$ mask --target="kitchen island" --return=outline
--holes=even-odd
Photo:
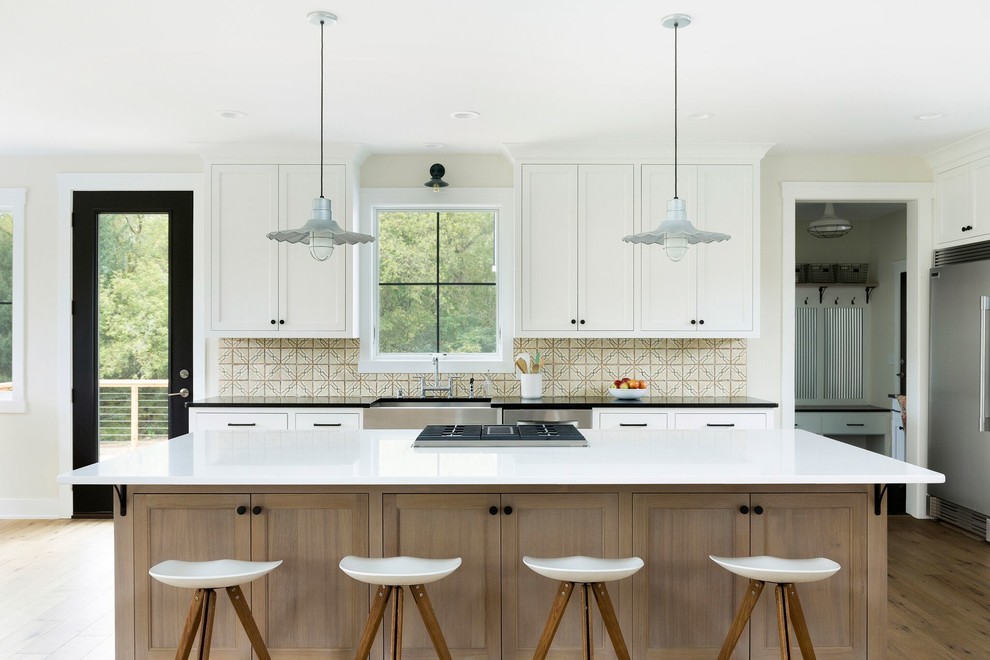
[[[642,556],[646,569],[618,585],[613,596],[634,657],[714,658],[746,585],[708,561],[708,554],[741,555],[829,556],[844,567],[835,577],[802,590],[813,641],[821,655],[836,658],[884,657],[886,615],[886,520],[882,498],[886,483],[939,483],[942,475],[802,431],[585,431],[588,448],[412,449],[415,431],[219,431],[183,436],[59,476],[60,483],[117,485],[120,495],[115,505],[117,658],[171,658],[189,595],[151,581],[146,569],[164,558],[284,559],[282,568],[245,589],[274,658],[350,658],[370,602],[368,588],[340,574],[336,564],[344,554],[462,556],[462,569],[434,586],[431,597],[455,658],[530,658],[552,596],[552,584],[522,566],[521,555]],[[766,601],[755,613],[738,657],[776,657],[775,619]],[[249,658],[230,609],[218,612],[214,657]],[[404,643],[406,657],[434,657],[429,640],[415,617],[408,617]],[[561,626],[554,648],[581,654],[576,607]],[[595,631],[596,657],[612,657],[600,629]]]

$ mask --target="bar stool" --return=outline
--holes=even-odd
[[[194,562],[177,560],[167,560],[157,564],[149,570],[149,576],[167,585],[195,590],[176,654],[176,660],[187,660],[202,622],[198,657],[202,660],[209,658],[216,604],[216,589],[224,588],[259,660],[272,660],[239,585],[248,583],[269,573],[279,566],[283,561],[260,562],[222,559],[213,561]]]
[[[782,659],[790,659],[791,655],[787,624],[789,618],[804,660],[816,660],[805,619],[795,587],[796,583],[820,581],[833,575],[841,568],[839,564],[827,558],[789,559],[765,556],[730,558],[710,556],[713,561],[732,573],[750,579],[746,594],[734,619],[717,659],[728,660],[738,641],[767,582],[775,584],[775,597],[777,610],[778,630]]]
[[[383,618],[389,597],[395,594],[391,624],[391,658],[396,659],[401,658],[401,645],[403,598],[403,587],[409,587],[422,619],[440,660],[451,660],[451,656],[425,588],[425,584],[437,581],[451,574],[460,566],[462,561],[460,557],[449,559],[430,559],[402,556],[383,558],[370,558],[347,556],[340,561],[339,568],[353,579],[370,584],[378,585],[366,625],[362,634],[355,657],[358,660],[368,658],[373,642]]]
[[[583,658],[593,658],[590,598],[589,591],[593,593],[618,660],[630,660],[630,655],[622,635],[617,618],[604,582],[621,580],[634,574],[644,566],[643,560],[638,557],[608,559],[579,556],[555,558],[537,558],[523,556],[523,563],[539,575],[560,581],[548,618],[534,654],[534,660],[544,660],[547,655],[575,585],[581,585]]]

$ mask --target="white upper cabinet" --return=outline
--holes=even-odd
[[[634,231],[634,167],[630,165],[523,165],[521,169],[521,192],[522,204],[520,242],[519,317],[519,335],[556,336],[595,333],[607,335],[632,333],[634,329],[634,270],[632,245],[622,242],[622,237]]]
[[[277,242],[266,238],[269,231],[300,227],[310,218],[312,201],[320,192],[319,165],[261,165],[219,164],[212,166],[211,205],[211,330],[217,334],[232,336],[253,336],[275,333],[285,336],[325,337],[349,337],[353,327],[351,293],[352,275],[350,246],[338,246],[328,261],[318,262],[309,255],[308,246]],[[345,164],[324,166],[324,195],[332,201],[334,218],[343,227],[350,226]]]
[[[990,232],[990,168],[990,157],[985,157],[970,163],[937,173],[935,177],[936,189],[935,243],[941,244],[985,239]]]
[[[692,245],[681,261],[671,262],[659,245],[640,246],[641,272],[640,328],[644,333],[672,336],[756,336],[758,277],[753,165],[680,165],[678,171],[678,196],[686,202],[689,220],[699,229],[730,234],[729,241]],[[667,201],[673,197],[673,165],[643,165],[642,170],[642,231],[653,228],[665,217]]]

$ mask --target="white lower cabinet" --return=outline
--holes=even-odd
[[[873,411],[835,411],[795,412],[795,428],[830,437],[886,455],[892,455],[892,437],[889,411],[881,409]]]
[[[593,428],[600,429],[623,428],[642,428],[683,430],[706,429],[774,429],[774,415],[772,411],[761,409],[740,409],[736,408],[700,409],[668,408],[658,407],[636,412],[620,412],[613,408],[601,408],[593,410]]]
[[[279,408],[255,408],[251,409],[223,407],[219,408],[194,407],[189,410],[189,432],[224,429],[233,430],[240,429],[244,430],[257,429],[280,430],[320,429],[361,429],[363,414],[361,409]]]

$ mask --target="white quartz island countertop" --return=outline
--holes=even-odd
[[[847,484],[942,483],[942,474],[801,430],[582,430],[590,445],[583,448],[412,448],[417,430],[305,431],[224,430],[200,432],[157,443],[58,476],[59,484],[206,485],[367,485],[455,485],[714,484]]]

